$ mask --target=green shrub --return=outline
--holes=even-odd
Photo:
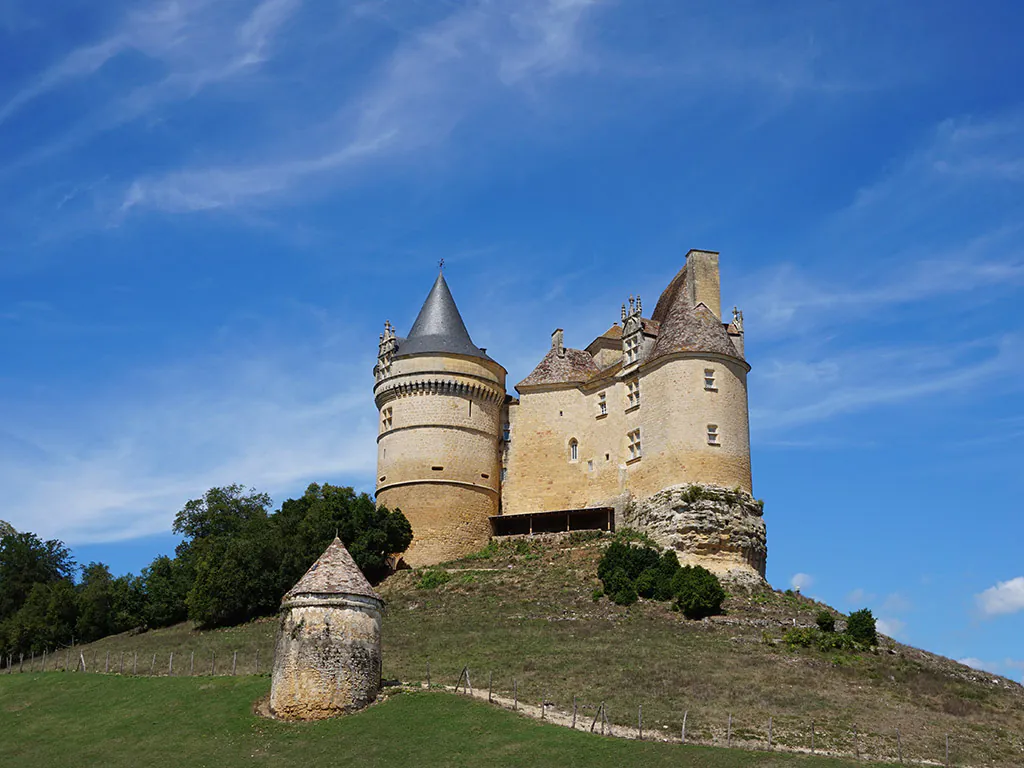
[[[816,616],[816,624],[821,631],[825,633],[833,633],[835,630],[835,619],[832,614],[825,610],[819,610]]]
[[[877,645],[876,621],[870,610],[865,608],[851,613],[847,620],[846,634],[859,644],[866,647]]]
[[[653,568],[648,568],[637,578],[634,584],[635,590],[639,597],[650,599],[654,597],[660,580],[658,571]]]
[[[451,575],[447,570],[436,568],[430,568],[423,571],[416,587],[427,590],[434,589],[446,583],[451,580]]]
[[[796,627],[786,631],[783,636],[783,641],[789,648],[802,647],[815,647],[818,642],[819,630],[811,627]]]
[[[591,597],[593,601],[596,602],[600,600],[604,595],[604,591],[602,587],[598,587],[593,590]]]
[[[633,604],[637,601],[638,596],[635,588],[631,582],[627,582],[622,587],[611,596],[612,601],[617,605],[628,606]]]
[[[721,613],[721,608],[726,596],[718,578],[708,570],[700,566],[687,566],[679,568],[672,580],[672,591],[675,598],[675,604],[688,618],[697,619]]]

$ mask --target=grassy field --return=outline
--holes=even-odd
[[[749,752],[611,739],[547,725],[480,703],[443,693],[397,694],[356,715],[318,723],[292,724],[268,721],[252,713],[253,701],[267,693],[270,681],[263,677],[157,678],[62,674],[26,674],[0,678],[0,764],[30,768],[97,766],[112,768],[203,766],[223,768],[254,764],[266,766],[464,766],[471,768],[498,766],[615,766],[672,766],[676,768],[842,768],[853,763],[830,758]]]
[[[561,711],[571,711],[574,695],[586,717],[604,700],[615,724],[634,725],[641,704],[647,731],[677,735],[684,712],[688,712],[688,734],[704,743],[724,745],[731,714],[733,743],[760,749],[766,746],[768,718],[772,717],[775,744],[796,749],[810,747],[812,722],[816,748],[842,754],[862,753],[895,760],[898,728],[905,759],[944,762],[945,736],[949,734],[954,765],[1024,766],[1024,687],[887,639],[876,653],[850,654],[788,649],[779,640],[792,624],[811,625],[820,605],[809,599],[772,592],[730,595],[724,616],[701,622],[689,622],[663,604],[644,601],[628,609],[592,599],[601,541],[566,544],[498,546],[480,556],[447,565],[452,579],[436,589],[419,589],[420,573],[400,572],[381,586],[389,607],[384,626],[384,677],[410,682],[423,681],[429,661],[433,683],[454,684],[463,666],[469,666],[475,687],[485,687],[491,673],[495,691],[510,696],[515,682],[521,700],[536,704],[543,698]],[[91,671],[103,667],[109,651],[115,669],[122,652],[140,655],[140,673],[147,673],[157,653],[156,671],[166,673],[170,651],[175,653],[175,675],[185,674],[193,651],[196,673],[209,674],[216,653],[218,674],[228,671],[232,654],[239,650],[239,674],[252,672],[257,648],[265,664],[271,658],[275,621],[267,621],[201,634],[183,626],[131,636],[110,637],[83,649]]]

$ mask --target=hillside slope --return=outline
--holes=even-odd
[[[770,716],[776,745],[809,750],[813,723],[816,750],[895,759],[901,746],[905,759],[944,762],[945,736],[948,732],[954,765],[1024,765],[1024,688],[1015,683],[888,640],[874,653],[825,653],[808,649],[790,650],[778,641],[793,624],[811,626],[820,604],[805,598],[768,591],[729,596],[725,615],[700,622],[688,621],[664,604],[643,601],[627,609],[590,597],[597,586],[596,564],[605,541],[581,541],[576,537],[552,543],[528,542],[493,545],[480,556],[449,564],[450,581],[432,589],[419,588],[421,573],[406,571],[389,578],[380,589],[389,606],[384,627],[384,675],[409,682],[425,680],[428,661],[432,682],[453,685],[467,665],[475,688],[485,688],[492,674],[494,690],[511,696],[514,683],[521,700],[536,704],[543,698],[559,710],[571,712],[575,695],[583,717],[593,717],[597,705],[604,700],[614,723],[634,726],[642,704],[645,732],[677,737],[685,712],[689,739],[725,745],[731,714],[733,744],[765,747]],[[166,668],[167,652],[195,649],[200,660],[216,651],[221,662],[240,649],[239,673],[249,672],[256,647],[269,660],[275,622],[267,621],[210,633],[189,632],[185,627],[103,640],[85,649],[98,661],[107,650],[136,649],[162,654],[156,669]]]

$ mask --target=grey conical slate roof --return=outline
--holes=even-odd
[[[451,353],[490,359],[483,351],[474,345],[471,339],[443,275],[439,274],[407,337],[398,341],[397,355],[428,353]]]
[[[336,537],[323,554],[285,596],[284,601],[302,595],[353,595],[373,598],[383,602],[380,596],[371,586],[340,539]]]

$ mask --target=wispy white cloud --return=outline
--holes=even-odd
[[[983,616],[990,617],[1015,613],[1024,611],[1024,575],[1003,582],[999,582],[994,586],[987,589],[975,596],[976,603]]]
[[[876,628],[878,632],[898,640],[905,639],[906,622],[900,619],[889,617],[890,618],[879,617],[876,622]]]
[[[758,396],[751,408],[752,425],[768,435],[773,431],[822,421],[843,415],[966,389],[975,385],[979,378],[996,380],[1024,369],[1024,345],[1015,335],[939,347],[887,347],[839,352],[831,356],[809,361],[798,358],[775,358],[763,362],[758,377]]]
[[[307,481],[372,481],[376,420],[370,392],[356,372],[368,370],[370,360],[339,364],[309,348],[297,358],[295,349],[279,355],[270,349],[210,355],[134,374],[113,382],[105,396],[77,409],[73,420],[57,414],[22,413],[0,433],[0,483],[4,488],[5,514],[16,527],[63,539],[73,544],[128,539],[167,530],[176,510],[209,487],[236,482],[255,485],[283,501],[281,494],[299,491]],[[337,389],[337,382],[354,381],[353,387]]]
[[[793,575],[790,580],[792,588],[799,591],[804,591],[812,586],[815,580],[813,576],[801,572]]]

